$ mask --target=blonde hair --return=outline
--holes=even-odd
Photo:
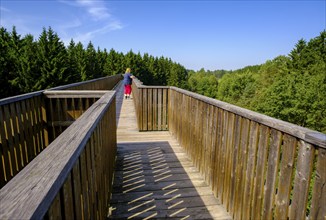
[[[126,70],[126,73],[130,73],[131,71],[130,67],[129,69],[128,67]]]

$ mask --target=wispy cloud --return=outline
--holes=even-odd
[[[71,24],[71,26],[67,25],[63,28],[67,31],[62,31],[68,33],[68,29],[70,29],[70,34],[73,28],[75,33],[75,34],[70,35],[70,39],[73,38],[75,42],[81,42],[84,44],[86,44],[97,36],[102,35],[111,31],[122,29],[124,27],[122,23],[114,16],[110,13],[105,1],[97,0],[96,1],[92,0],[76,0],[72,1],[64,0],[57,0],[60,2],[71,6],[80,8],[86,11],[86,17],[87,21],[85,21],[85,17],[81,18],[81,16],[78,24],[77,22]],[[81,26],[82,28],[77,27],[77,24]],[[64,40],[65,43],[68,43],[68,40]],[[76,23],[76,27],[72,26]],[[66,33],[65,36],[69,36]]]
[[[103,20],[108,18],[111,17],[111,13],[110,15],[109,10],[106,6],[104,1],[84,0],[77,0],[73,1],[65,0],[59,0],[59,2],[64,3],[71,6],[84,8],[91,17],[95,20]]]
[[[95,36],[100,34],[101,35],[107,33],[111,31],[122,29],[124,27],[118,22],[111,22],[109,23],[103,27],[97,29],[84,33],[78,33],[73,37],[75,42],[80,42],[84,44],[85,44],[92,40]],[[66,41],[64,42],[69,42],[67,41]]]

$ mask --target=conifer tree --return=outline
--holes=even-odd
[[[39,39],[38,44],[37,57],[38,61],[38,65],[40,65],[39,73],[36,80],[35,90],[39,90],[53,87],[66,84],[66,82],[69,82],[68,68],[67,59],[68,59],[67,52],[64,45],[60,40],[57,34],[49,27],[48,31],[44,28]]]

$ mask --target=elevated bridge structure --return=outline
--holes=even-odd
[[[156,86],[144,86],[138,79],[134,79],[132,99],[124,99],[121,76],[117,75],[32,93],[0,100],[0,219],[145,219],[166,218],[189,219],[326,219],[326,135],[207,97],[174,87]]]

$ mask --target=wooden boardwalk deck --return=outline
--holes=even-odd
[[[225,209],[213,195],[211,191],[175,139],[167,132],[138,132],[134,107],[133,100],[127,100],[123,99],[123,93],[121,86],[117,95],[117,121],[118,125],[117,136],[118,146],[116,170],[109,219],[154,219],[163,218],[186,219],[232,219]]]

